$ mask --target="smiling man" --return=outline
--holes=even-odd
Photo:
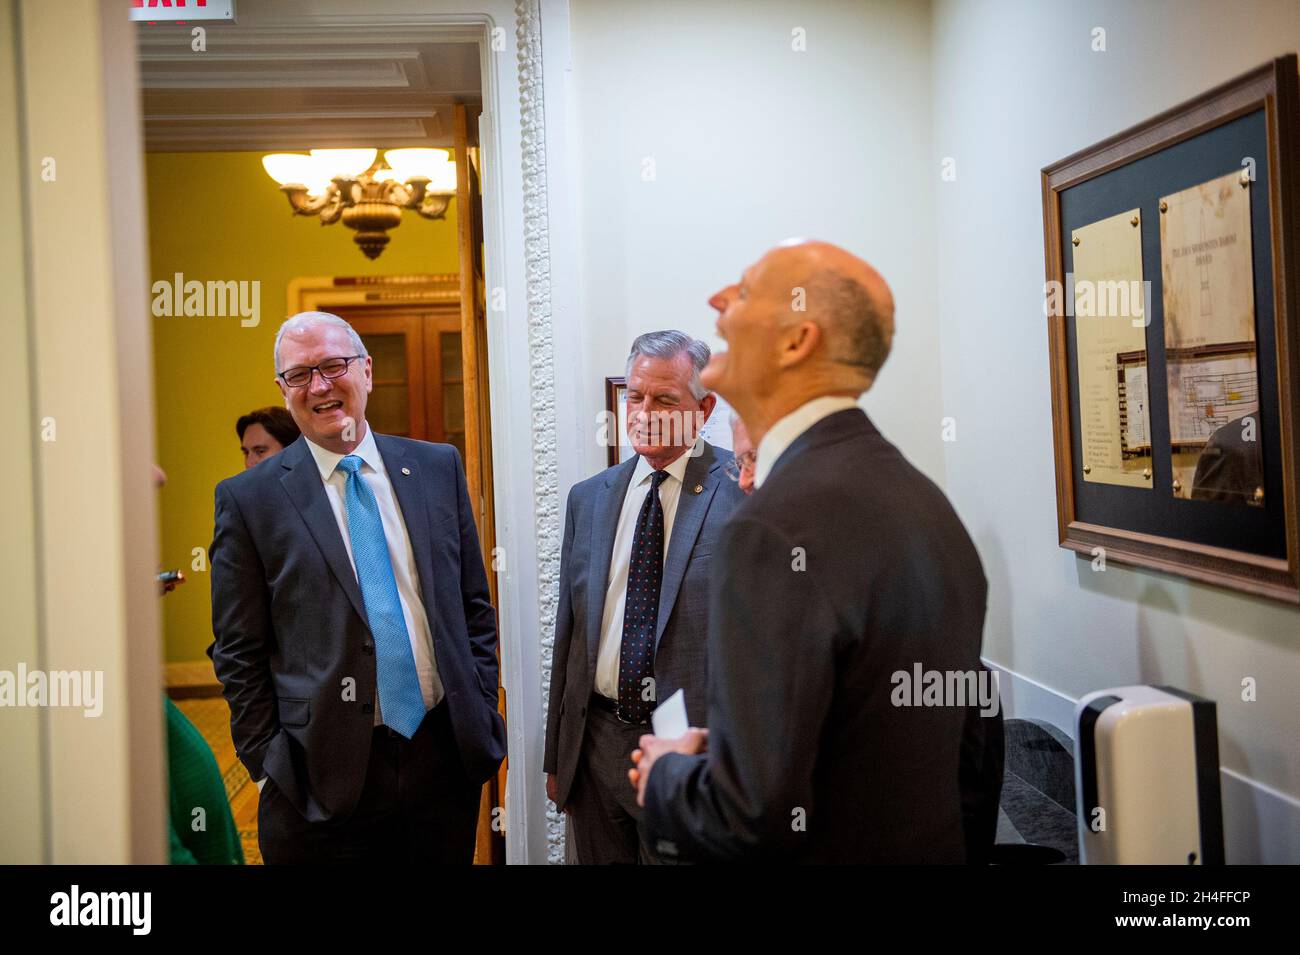
[[[453,447],[372,433],[365,417],[373,367],[362,340],[342,318],[308,311],[284,322],[275,341],[276,381],[303,436],[269,462],[218,484],[211,561],[215,669],[230,708],[235,749],[259,788],[259,842],[266,862],[472,862],[480,789],[505,756],[504,724],[497,710],[496,623],[459,453]]]
[[[712,551],[719,530],[742,496],[724,470],[732,456],[695,435],[718,400],[698,380],[710,354],[706,345],[676,330],[642,334],[633,342],[627,362],[627,432],[636,456],[573,487],[566,513],[544,761],[549,796],[567,815],[567,861],[580,864],[652,863],[664,860],[645,836],[640,811],[626,781],[624,768],[655,707],[678,689],[684,690],[688,716],[702,726],[708,713],[706,622]]]
[[[894,332],[892,294],[873,267],[838,246],[800,240],[773,249],[710,299],[728,350],[715,355],[700,378],[734,406],[757,445],[756,491],[737,508],[715,546],[709,616],[710,678],[707,735],[695,729],[675,741],[643,737],[630,772],[650,835],[695,860],[781,860],[828,863],[963,862],[992,840],[987,801],[966,798],[969,707],[950,702],[907,709],[893,704],[894,673],[920,666],[944,672],[978,672],[987,588],[975,548],[943,493],[882,436],[856,402],[872,386],[889,353]]]

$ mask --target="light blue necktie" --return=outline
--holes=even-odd
[[[353,559],[376,650],[376,669],[383,724],[409,739],[414,735],[426,713],[409,636],[405,623],[381,517],[374,494],[358,472],[363,462],[357,455],[347,455],[336,467],[346,474],[345,503]]]

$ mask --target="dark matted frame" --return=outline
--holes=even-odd
[[[1300,290],[1296,255],[1300,243],[1300,85],[1295,54],[1279,58],[1153,118],[1042,169],[1046,279],[1068,290],[1061,193],[1262,110],[1268,148],[1260,181],[1266,185],[1269,248],[1252,250],[1257,263],[1262,254],[1271,266],[1271,329],[1257,328],[1261,367],[1268,357],[1270,375],[1261,371],[1261,392],[1272,377],[1276,384],[1276,428],[1268,427],[1263,450],[1267,460],[1279,462],[1275,473],[1282,496],[1280,509],[1272,488],[1265,507],[1277,524],[1275,554],[1221,546],[1194,538],[1208,535],[1188,532],[1188,539],[1080,519],[1074,462],[1077,381],[1072,383],[1070,346],[1073,338],[1066,313],[1048,316],[1059,543],[1063,547],[1089,556],[1102,547],[1108,561],[1147,567],[1292,603],[1300,603],[1300,526],[1297,509],[1300,448],[1296,427],[1300,421]],[[1146,305],[1152,318],[1147,340],[1163,341],[1163,304],[1157,291]],[[1190,522],[1213,512],[1190,509],[1184,513]],[[1135,493],[1168,494],[1158,481],[1151,489]],[[1269,337],[1275,345],[1270,356],[1263,354]],[[1264,308],[1256,299],[1257,324]],[[1150,198],[1172,191],[1158,187]],[[1157,289],[1159,276],[1146,275]]]
[[[626,389],[626,377],[605,377],[606,409],[609,413],[614,424],[615,442],[607,447],[608,465],[612,467],[619,463],[620,446],[624,436],[618,425],[619,417],[618,413],[620,401],[619,392]]]

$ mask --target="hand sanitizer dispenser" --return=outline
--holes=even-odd
[[[1099,691],[1083,697],[1076,706],[1076,800],[1081,864],[1223,864],[1224,854],[1215,702],[1172,687],[1139,685]]]

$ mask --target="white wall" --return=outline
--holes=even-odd
[[[938,387],[916,387],[917,382],[937,383],[939,371],[934,280],[928,4],[911,2],[703,3],[678,0],[648,4],[629,0],[571,0],[572,73],[571,137],[580,183],[578,207],[582,333],[580,365],[569,366],[580,379],[584,426],[603,408],[602,378],[622,374],[629,343],[639,332],[677,326],[719,347],[707,298],[784,237],[807,234],[838,243],[867,258],[882,271],[896,292],[898,328],[894,353],[865,404],[881,429],[928,475],[942,481],[944,464]],[[584,449],[589,474],[604,466],[592,425]],[[805,30],[806,52],[791,49],[794,29]],[[655,181],[641,178],[646,158],[655,161]]]
[[[24,734],[4,772],[30,776],[3,787],[8,826],[33,827],[0,840],[2,862],[157,863],[166,860],[165,742],[161,717],[156,500],[151,478],[154,410],[144,258],[145,241],[136,71],[125,1],[106,4],[80,0],[57,6],[24,0],[1,7],[7,102],[19,111],[2,122],[18,148],[9,157],[22,193],[9,241],[5,278],[24,267],[17,306],[6,305],[5,330],[18,333],[10,362],[24,363],[28,394],[15,399],[17,470],[3,484],[10,505],[31,508],[15,525],[11,559],[26,563],[2,595],[5,619],[0,635],[0,668],[91,673],[98,691],[98,711],[51,705],[32,718],[29,710],[6,711],[4,736]],[[33,812],[32,796],[43,800],[43,813]]]
[[[957,441],[946,447],[946,487],[977,543],[991,584],[985,647],[990,660],[1072,698],[1106,686],[1165,682],[1214,698],[1218,705],[1230,861],[1300,861],[1300,704],[1300,611],[1157,573],[1109,565],[1104,574],[1057,546],[1046,320],[1042,308],[1044,280],[1040,168],[1300,45],[1300,8],[1294,2],[1105,0],[1090,3],[953,1],[935,3],[933,40],[934,144],[929,188],[937,193],[936,247],[944,404],[957,419]],[[938,162],[947,155],[957,160],[957,181],[941,182]],[[1248,676],[1258,681],[1258,702],[1241,702],[1241,681]],[[1091,30],[1105,27],[1107,52],[1091,52]]]
[[[36,570],[40,529],[34,516],[39,508],[36,485],[37,439],[33,436],[9,442],[10,466],[0,498],[0,526],[5,527],[5,546],[0,549],[0,606],[6,607],[6,625],[0,633],[0,670],[15,672],[20,661],[36,668],[41,657],[39,576]],[[46,805],[49,797],[45,768],[46,756],[39,709],[9,709],[0,720],[0,752],[5,753],[5,770],[0,776],[0,805],[6,806],[6,824],[0,828],[0,862],[34,864],[47,859]],[[23,93],[18,72],[17,7],[15,0],[0,0],[0,141],[0,168],[22,169],[20,105]],[[0,336],[11,343],[15,356],[28,356],[31,343],[27,290],[26,214],[16,226],[0,232],[0,284],[9,291],[6,307],[0,311]],[[38,421],[32,401],[32,370],[25,360],[10,361],[9,373],[0,377],[0,403],[18,421]],[[12,176],[0,186],[3,203],[11,209],[24,211],[23,178]]]
[[[808,233],[845,245],[879,266],[897,293],[897,349],[865,404],[885,433],[949,493],[980,548],[992,590],[985,649],[990,660],[1060,695],[1062,704],[1093,689],[1136,682],[1168,682],[1218,699],[1230,859],[1300,859],[1300,707],[1294,703],[1300,670],[1300,611],[1112,563],[1104,575],[1057,546],[1043,280],[1040,167],[1300,45],[1300,16],[1294,3],[938,2],[709,3],[572,0],[567,145],[579,181],[572,194],[580,241],[578,338],[557,343],[557,367],[576,377],[586,474],[604,463],[589,423],[603,406],[602,378],[620,372],[630,339],[645,329],[676,326],[718,345],[706,298],[778,239]],[[1240,702],[1241,679],[1258,681],[1258,701]],[[1095,26],[1107,29],[1107,53],[1089,49]],[[956,442],[941,441],[940,421],[956,418]],[[806,30],[807,52],[791,50],[792,29]],[[956,159],[956,181],[940,178],[944,157]],[[646,158],[654,159],[655,181],[642,179]]]

